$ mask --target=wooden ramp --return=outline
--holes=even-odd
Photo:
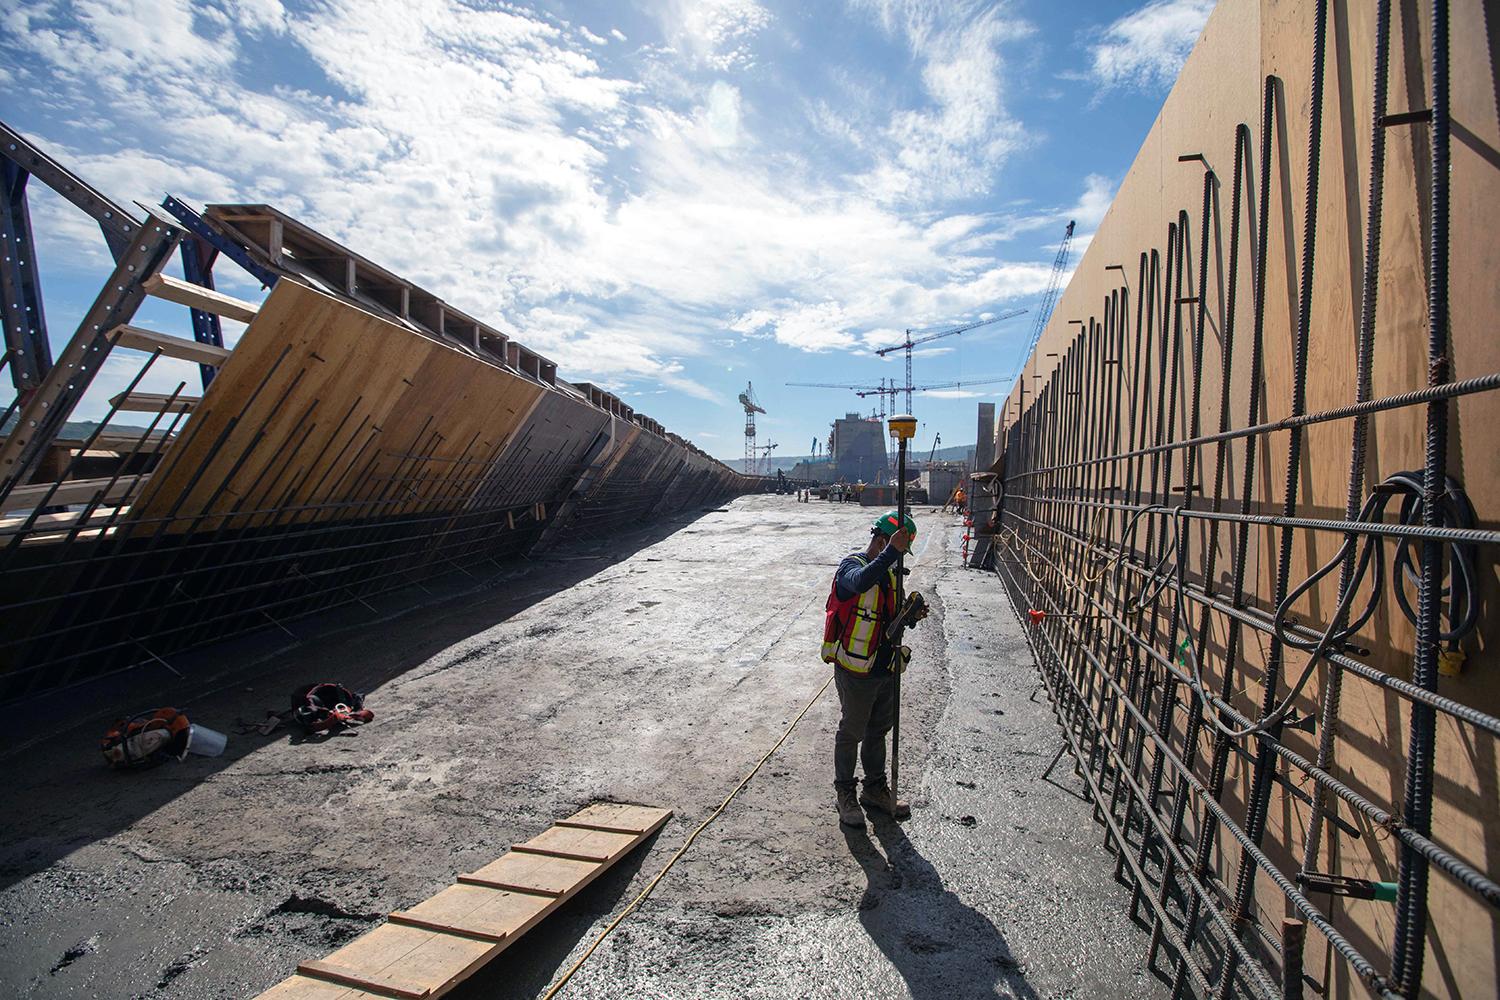
[[[661,828],[672,815],[672,810],[601,802],[586,808],[478,870],[458,877],[458,883],[409,909],[392,913],[388,921],[322,959],[302,961],[295,975],[260,995],[260,1000],[422,1000],[444,996]]]

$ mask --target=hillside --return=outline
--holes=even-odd
[[[958,445],[951,447],[939,448],[934,454],[934,460],[950,462],[961,461],[971,461],[975,445]],[[770,464],[770,469],[773,474],[777,468],[789,473],[797,463],[814,460],[812,455],[784,455],[772,453]],[[745,472],[745,461],[741,458],[723,459],[724,463],[736,471]],[[926,460],[927,455],[926,451],[914,451],[909,454],[909,460],[921,462]],[[891,457],[894,462],[894,449]]]

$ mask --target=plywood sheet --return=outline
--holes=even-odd
[[[1034,407],[1070,350],[1094,353],[1113,304],[1122,303],[1129,321],[1121,356],[1091,362],[1088,381],[1052,387],[1052,399],[1076,400],[1107,383],[1098,366],[1118,362],[1123,384],[1099,406],[1111,454],[1163,440],[1218,430],[1226,335],[1233,320],[1233,365],[1227,388],[1231,428],[1283,418],[1291,412],[1308,179],[1315,3],[1225,0],[1219,3],[1002,410],[1007,427]],[[1326,56],[1304,410],[1314,412],[1352,403],[1370,184],[1375,4],[1328,4]],[[1449,359],[1456,379],[1500,371],[1500,341],[1491,330],[1500,299],[1500,241],[1493,237],[1500,197],[1495,55],[1488,6],[1478,0],[1452,4],[1452,207]],[[1426,383],[1427,125],[1387,128],[1373,376],[1376,397],[1406,392]],[[1436,840],[1480,867],[1495,856],[1500,748],[1440,716],[1434,759]],[[1333,773],[1382,809],[1401,812],[1410,706],[1381,688],[1346,674]],[[1495,996],[1500,918],[1477,897],[1436,874],[1431,885],[1425,989],[1435,996]],[[1494,462],[1494,428],[1500,425],[1500,393],[1483,393],[1453,402],[1447,470],[1464,484],[1484,527],[1500,520],[1500,463]],[[1304,429],[1295,511],[1304,517],[1341,518],[1348,487],[1352,426],[1346,419]],[[1287,432],[1227,445],[1224,507],[1278,514],[1286,499]],[[1430,2],[1393,5],[1388,113],[1425,107],[1431,63]],[[1143,278],[1142,255],[1168,256],[1168,226],[1186,221],[1190,265],[1181,291],[1182,363],[1175,393],[1161,391],[1164,317],[1162,279]],[[1410,407],[1371,419],[1363,493],[1395,471],[1422,467],[1425,411]],[[1396,877],[1396,842],[1367,828],[1360,838],[1325,824],[1319,864],[1345,874],[1385,881]],[[1416,637],[1389,593],[1358,639],[1376,669],[1408,679]],[[1500,706],[1500,686],[1475,663],[1500,643],[1500,628],[1489,615],[1466,641],[1469,669],[1439,682],[1439,693],[1492,715]],[[1367,902],[1329,902],[1334,925],[1383,971],[1393,934],[1394,910]],[[1265,850],[1285,871],[1297,870],[1309,813],[1302,799],[1277,788],[1268,819]],[[1273,608],[1280,534],[1258,527],[1250,533],[1245,571],[1250,605]],[[1234,314],[1227,299],[1236,127],[1243,122],[1250,134]],[[1263,211],[1267,221],[1263,370],[1252,382],[1249,362],[1254,325],[1253,237]],[[1268,648],[1246,629],[1241,634],[1235,679],[1242,708],[1260,703]],[[1338,550],[1339,534],[1299,532],[1290,555],[1289,580],[1294,587]],[[1269,189],[1260,191],[1261,99],[1267,77],[1275,80]],[[1322,624],[1338,598],[1335,572],[1298,601],[1295,614]],[[1216,172],[1204,281],[1197,274],[1205,165]],[[1198,295],[1207,298],[1198,407],[1193,410],[1192,340]],[[1334,962],[1326,991],[1334,997],[1364,997],[1366,985],[1341,962]],[[1226,806],[1242,817],[1251,775],[1236,757],[1230,765]],[[1257,917],[1272,927],[1285,906],[1279,888],[1258,876]],[[1082,479],[1083,488],[1104,489],[1115,480],[1151,464],[1142,460],[1111,463]],[[1215,585],[1229,591],[1235,531],[1218,530]],[[1222,663],[1227,622],[1216,614],[1209,623],[1210,681]],[[1154,347],[1138,340],[1143,296],[1157,293]],[[1291,750],[1313,759],[1320,734],[1293,729],[1282,737]],[[1295,706],[1298,714],[1316,711],[1327,672],[1321,667]],[[1196,486],[1212,496],[1215,448],[1199,449]],[[1500,580],[1489,561],[1480,575],[1480,606],[1494,606]],[[1191,574],[1208,545],[1208,528],[1200,524],[1192,540]],[[1321,968],[1324,939],[1309,931],[1307,965]],[[1240,854],[1232,846],[1218,875],[1233,883]],[[1243,471],[1252,457],[1257,467],[1249,496],[1241,495]],[[1184,453],[1179,452],[1167,488],[1181,489]],[[1306,655],[1293,653],[1282,670],[1299,673]],[[1174,739],[1188,714],[1179,706]]]
[[[390,1000],[389,997],[336,983],[300,975],[296,975],[285,980],[260,995],[258,1000]]]
[[[409,909],[392,914],[390,920],[436,930],[443,930],[497,942],[509,936],[522,934],[552,908],[554,897],[550,895],[530,894],[469,884],[458,884],[445,889],[437,895]]]
[[[583,810],[566,820],[558,822],[557,826],[576,827],[625,833],[637,834],[653,828],[670,815],[670,810],[615,803],[598,803]]]
[[[580,811],[530,841],[573,852],[599,855],[599,861],[588,861],[513,851],[415,906],[392,914],[389,921],[323,958],[301,961],[297,974],[260,995],[260,1000],[363,1000],[366,996],[423,1000],[444,995],[519,938],[665,824],[672,814],[668,809],[602,803]],[[592,820],[630,826],[631,832],[591,829],[578,825]]]
[[[279,282],[206,392],[134,513],[141,518],[172,517],[171,530],[219,527],[218,515],[273,509],[282,523],[460,509],[477,490],[544,393],[544,387],[291,280]],[[255,526],[247,512],[234,526]]]
[[[495,887],[537,892],[560,896],[565,895],[597,872],[600,867],[597,863],[535,855],[509,853],[468,876],[460,876],[460,880]]]
[[[565,827],[554,827],[514,848],[518,852],[543,854],[555,857],[596,862],[607,862],[615,860],[631,847],[636,838],[630,834]]]

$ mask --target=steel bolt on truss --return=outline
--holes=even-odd
[[[1269,421],[1263,415],[1270,190],[1281,83],[1266,77],[1258,159],[1250,127],[1237,125],[1226,220],[1213,165],[1196,153],[1179,158],[1204,170],[1197,223],[1184,208],[1166,228],[1164,247],[1142,250],[1133,283],[1123,266],[1098,315],[1080,322],[1045,387],[1027,394],[1005,431],[1005,488],[994,565],[1032,648],[1064,736],[1133,904],[1149,923],[1148,962],[1156,969],[1164,952],[1174,996],[1301,996],[1303,940],[1317,938],[1377,996],[1414,998],[1422,991],[1429,874],[1435,870],[1488,907],[1500,910],[1500,886],[1485,870],[1485,858],[1465,858],[1431,837],[1437,719],[1458,727],[1461,739],[1500,736],[1500,719],[1437,693],[1440,652],[1473,623],[1463,609],[1473,559],[1500,551],[1500,531],[1475,527],[1446,468],[1448,421],[1456,399],[1500,390],[1500,372],[1450,381],[1448,339],[1448,4],[1432,4],[1430,109],[1417,115],[1388,115],[1392,5],[1379,0],[1375,20],[1373,133],[1353,403],[1317,412],[1307,406],[1323,93],[1329,6],[1320,0],[1314,10],[1310,114],[1288,417]],[[1427,260],[1426,386],[1377,398],[1373,383],[1386,127],[1427,127],[1431,154],[1425,209]],[[1341,690],[1360,681],[1399,701],[1410,728],[1393,758],[1405,762],[1404,790],[1390,809],[1337,773]],[[1321,872],[1320,847],[1329,824],[1344,838],[1388,834],[1399,870],[1389,950],[1377,955],[1339,930],[1331,886],[1355,885],[1354,898],[1381,899],[1390,889]],[[1307,517],[1300,508],[1309,426],[1347,426],[1352,448],[1343,518]],[[1389,588],[1416,628],[1409,681],[1368,664],[1353,634],[1383,598],[1383,540],[1398,547]],[[1367,486],[1369,420],[1397,410],[1424,414],[1426,448],[1422,469]],[[1206,354],[1210,240],[1227,228],[1227,261],[1218,267],[1224,299],[1217,365]],[[1302,584],[1293,579],[1292,555],[1311,532],[1344,538],[1334,558]],[[1307,810],[1308,825],[1270,849],[1267,823],[1278,791]],[[1270,492],[1257,450],[1275,436],[1287,442],[1275,514],[1264,512],[1254,499]],[[1290,608],[1316,581],[1338,569],[1338,601],[1315,617],[1293,619]],[[1262,926],[1255,901],[1257,881],[1279,894],[1297,919]],[[1256,601],[1252,581],[1266,559],[1270,540],[1270,593]],[[1239,298],[1253,295],[1248,346],[1236,325]],[[1248,773],[1246,788],[1228,787],[1232,759]],[[1295,750],[1294,730],[1316,735],[1312,754]],[[1353,611],[1355,590],[1374,587],[1364,612]],[[1316,700],[1304,693],[1315,667],[1324,677]],[[1392,496],[1403,498],[1397,521],[1381,517]]]

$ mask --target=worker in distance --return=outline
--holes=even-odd
[[[891,626],[898,618],[896,575],[898,557],[907,551],[917,532],[913,518],[890,511],[875,520],[867,547],[844,558],[837,569],[827,603],[821,658],[833,665],[842,714],[834,743],[834,767],[837,810],[842,823],[863,828],[866,819],[861,804],[899,819],[910,816],[909,806],[892,795],[887,775],[887,735],[893,727],[897,698],[896,672],[905,670],[910,650],[900,645],[899,628],[893,638]],[[927,615],[919,595],[912,595],[901,625],[913,624]],[[856,759],[863,766],[863,788],[856,798]]]

